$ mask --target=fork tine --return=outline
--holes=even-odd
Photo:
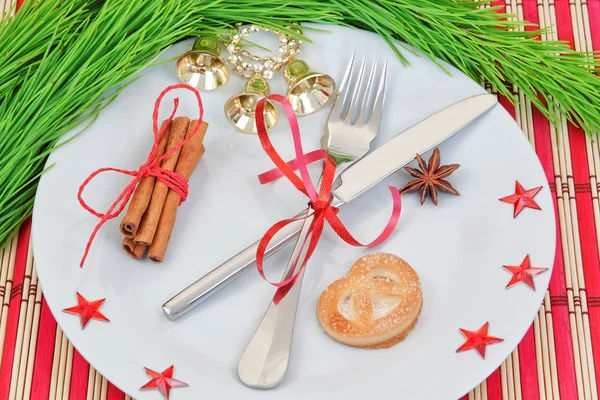
[[[367,108],[369,103],[369,98],[373,97],[370,94],[374,78],[374,73],[377,67],[377,56],[372,63],[370,74],[364,77],[367,78],[368,76],[368,81],[365,86],[364,84],[357,88],[355,94],[356,102],[352,102],[353,111],[353,115],[350,124],[362,124],[361,120],[365,120]]]
[[[352,97],[345,114],[340,117],[346,122],[353,123],[351,121],[355,119],[354,114],[357,109],[356,104],[358,96],[361,86],[364,75],[365,68],[366,64],[366,54],[363,58],[357,79],[352,86],[352,89],[348,91],[348,93],[352,92]],[[341,113],[344,114],[344,109]],[[348,120],[349,116],[351,118]]]
[[[375,96],[374,81],[378,64],[378,57],[375,57],[373,64],[370,71],[369,80],[365,89],[360,99],[360,109],[359,116],[360,116],[357,120],[356,124],[361,125],[366,124],[371,116],[372,110],[372,106],[371,104]]]
[[[355,61],[356,53],[353,53],[353,54],[349,62],[340,85],[339,90],[341,93],[345,93],[351,77]]]
[[[387,74],[388,61],[386,60],[383,67],[382,74],[380,78],[376,96],[373,105],[373,110],[368,119],[368,127],[373,131],[377,132],[382,118],[382,112],[384,107],[386,86]]]
[[[338,90],[338,95],[336,99],[330,112],[330,115],[334,116],[337,118],[341,118],[341,111],[344,107],[347,102],[348,96],[348,92],[347,90],[354,67],[356,53],[353,53],[345,72],[340,86]]]

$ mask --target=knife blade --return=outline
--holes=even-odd
[[[413,160],[417,153],[422,154],[448,138],[484,114],[497,103],[497,97],[486,93],[469,97],[447,106],[410,127],[371,152],[346,170],[340,176],[341,183],[332,192],[334,199],[331,204],[337,208],[349,202]],[[257,241],[205,275],[175,295],[161,306],[168,319],[174,320],[183,315],[253,266],[256,260]],[[297,236],[302,226],[302,221],[296,221],[278,232],[271,242],[265,253],[266,258],[293,241]]]
[[[497,102],[497,98],[490,94],[481,94],[464,99],[433,114],[388,141],[365,156],[358,162],[348,168],[340,175],[341,185],[331,192],[338,199],[344,203],[349,202],[410,162],[415,159],[416,154],[422,154],[429,150],[454,134],[491,108]]]

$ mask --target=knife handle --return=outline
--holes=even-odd
[[[167,317],[173,320],[181,316],[194,307],[215,293],[220,289],[241,275],[244,271],[248,270],[255,264],[256,258],[256,253],[260,240],[259,240],[243,250],[196,281],[166,302],[162,307]],[[265,257],[269,256],[288,244],[294,240],[298,235],[303,224],[302,219],[289,224],[276,233],[272,239],[268,248],[265,252]]]
[[[174,320],[181,316],[205,300],[227,284],[231,282],[255,265],[256,257],[256,253],[260,240],[254,243],[237,254],[196,281],[164,303],[162,307],[164,312],[170,320]],[[276,233],[265,252],[265,258],[278,251],[293,241],[298,235],[303,225],[303,220],[298,220],[289,224]],[[344,203],[334,198],[331,204],[335,207],[341,207]],[[295,216],[301,217],[306,215],[308,208]]]

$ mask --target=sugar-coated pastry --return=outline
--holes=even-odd
[[[392,254],[379,252],[365,256],[356,261],[346,276],[332,283],[322,294],[317,305],[317,314],[319,322],[326,333],[338,342],[351,346],[367,348],[388,348],[403,340],[416,324],[422,305],[422,291],[419,277],[412,267],[402,259]]]

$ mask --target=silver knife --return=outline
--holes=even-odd
[[[342,173],[339,178],[342,183],[332,192],[333,196],[332,206],[339,207],[349,202],[401,168],[415,159],[416,154],[422,154],[439,144],[484,114],[497,103],[497,98],[493,95],[485,93],[466,98],[440,110],[405,130],[370,153]],[[256,258],[256,251],[259,242],[256,242],[190,285],[162,305],[163,311],[172,320],[178,318],[254,265]],[[302,226],[302,220],[283,228],[273,239],[264,256],[269,256],[291,242],[298,234]]]

